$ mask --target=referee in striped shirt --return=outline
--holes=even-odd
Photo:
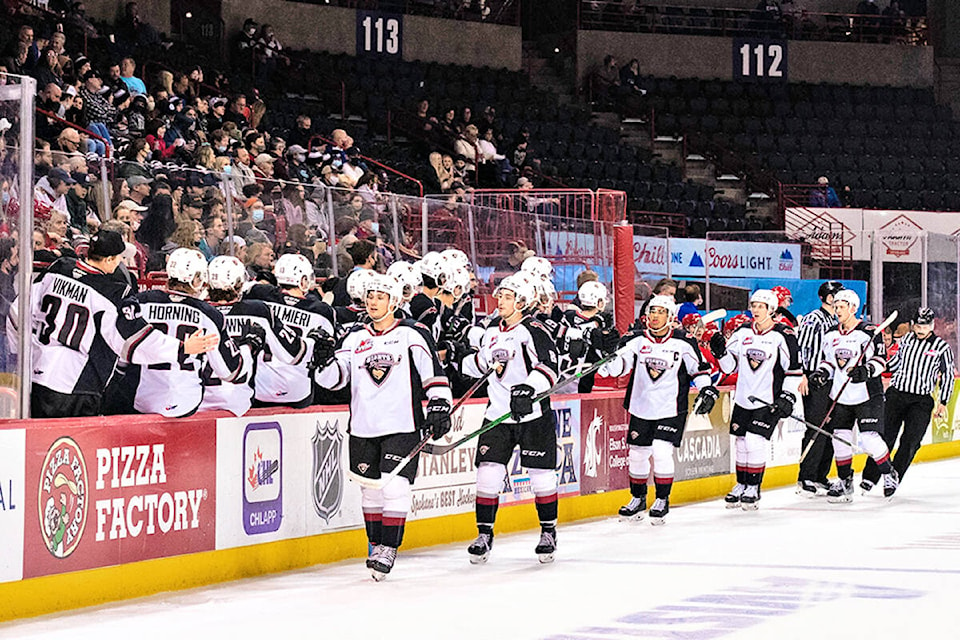
[[[842,284],[833,280],[822,283],[818,290],[821,307],[804,316],[798,331],[798,337],[804,374],[800,389],[803,399],[805,421],[822,426],[831,402],[829,394],[829,385],[816,389],[808,389],[807,376],[816,370],[822,359],[821,351],[822,339],[826,333],[838,325],[833,305],[834,295],[843,289]],[[806,451],[808,444],[814,440],[806,456],[800,464],[798,479],[798,493],[807,497],[815,497],[819,488],[825,493],[829,488],[828,476],[833,460],[832,438],[820,437],[819,433],[808,427],[802,439],[802,450]]]
[[[912,461],[928,428],[934,407],[933,394],[938,383],[936,416],[945,416],[954,385],[954,356],[949,345],[933,333],[934,310],[922,306],[917,312],[911,331],[902,338],[897,353],[888,361],[888,369],[893,372],[891,384],[886,392],[883,438],[891,452],[899,434],[901,443],[891,461],[901,480]],[[871,458],[867,460],[860,488],[868,492],[879,479],[879,470]]]

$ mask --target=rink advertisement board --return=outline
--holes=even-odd
[[[123,425],[101,423],[94,426],[80,426],[64,420],[38,422],[27,431],[24,509],[25,519],[23,577],[34,577],[211,550],[215,548],[216,510],[216,451],[215,420],[190,418],[176,421],[135,420]]]
[[[22,563],[23,557],[19,550],[23,548],[25,508],[24,499],[24,477],[26,429],[12,429],[0,431],[0,550],[0,582],[16,581],[22,579]]]
[[[634,260],[638,273],[667,273],[667,262],[673,277],[705,277],[709,271],[710,277],[727,277],[797,279],[801,277],[800,244],[753,242],[709,241],[693,238],[666,238],[634,236]]]
[[[337,530],[357,528],[363,525],[359,486],[347,480],[348,450],[346,430],[350,413],[332,408],[325,411],[221,419],[217,421],[217,548],[222,549],[307,536]]]

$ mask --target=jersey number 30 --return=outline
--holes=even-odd
[[[89,321],[90,311],[86,307],[73,303],[69,303],[66,308],[61,327],[56,337],[56,341],[71,349],[79,351],[81,343]],[[41,344],[49,345],[52,334],[56,330],[58,314],[63,303],[62,298],[52,295],[45,295],[41,302],[41,312],[45,313],[45,322],[40,328],[38,339]]]

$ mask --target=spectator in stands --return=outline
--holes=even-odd
[[[497,151],[493,128],[487,128],[483,133],[482,137],[477,141],[477,148],[479,152],[480,169],[478,173],[478,186],[496,188],[502,186],[513,169],[506,157]]]
[[[95,225],[96,220],[86,201],[89,189],[93,181],[92,176],[82,172],[75,172],[70,175],[76,183],[71,185],[65,196],[70,226],[82,233],[89,233],[88,220]]]
[[[479,137],[479,132],[477,127],[473,125],[468,125],[460,136],[456,141],[454,145],[454,151],[465,159],[465,167],[468,172],[476,172],[478,156],[478,150],[477,145]]]
[[[604,59],[600,68],[596,70],[593,76],[594,94],[594,101],[601,103],[609,103],[615,101],[621,83],[619,70],[617,66],[617,59],[612,55],[607,54]]]
[[[37,86],[42,87],[53,84],[60,88],[64,87],[63,73],[57,53],[52,49],[48,47],[42,51],[40,57],[31,74],[37,81]]]
[[[626,96],[633,96],[638,97],[646,94],[646,90],[641,87],[641,80],[639,70],[639,60],[634,58],[621,68],[620,75],[621,88]]]
[[[906,31],[906,13],[902,9],[899,0],[891,0],[888,6],[882,11],[882,24],[883,28],[884,42],[889,42],[890,38],[897,39],[902,37]]]
[[[152,25],[143,21],[140,17],[137,2],[130,2],[125,5],[124,15],[117,26],[117,37],[125,45],[130,48],[141,46],[145,47],[160,46],[162,42],[158,30]]]
[[[305,149],[309,148],[311,139],[313,135],[312,126],[312,120],[310,116],[305,114],[299,114],[296,119],[295,127],[291,129],[287,136],[287,141],[291,146],[298,145]]]
[[[433,171],[429,173],[426,179],[428,192],[433,193],[447,193],[454,181],[453,168],[453,159],[449,154],[442,155],[438,152],[430,152],[429,161]]]
[[[754,24],[754,29],[762,35],[780,35],[783,22],[783,14],[779,0],[760,0],[756,8],[756,20]]]
[[[251,165],[251,157],[246,148],[241,145],[237,145],[234,150],[235,155],[231,173],[233,183],[235,188],[238,193],[242,192],[244,187],[255,183],[256,176]]]
[[[264,186],[272,180],[274,172],[274,163],[277,159],[266,153],[260,153],[255,157],[253,171],[256,181]]]
[[[828,177],[822,176],[818,178],[818,186],[813,188],[810,193],[810,206],[816,207],[835,208],[841,207],[842,205],[834,189],[829,184]]]
[[[45,85],[37,85],[43,89],[38,93],[36,100],[36,108],[57,115],[60,109],[60,103],[62,92],[58,84],[52,82]],[[42,114],[38,113],[35,122],[36,133],[37,137],[48,140],[56,139],[62,129],[62,125],[55,119]]]
[[[272,271],[275,258],[275,254],[273,249],[269,243],[265,242],[254,242],[247,247],[245,265],[246,263],[248,276],[252,279],[256,280],[260,278],[263,271]]]
[[[168,146],[165,139],[167,128],[163,120],[157,118],[148,122],[145,129],[146,134],[145,139],[151,151],[151,155],[152,159],[157,161],[168,160],[173,157],[176,150],[176,146]],[[175,144],[184,144],[182,137]]]
[[[282,197],[275,202],[275,212],[278,217],[282,216],[285,220],[287,228],[296,225],[305,225],[306,220],[305,215],[305,186],[301,184],[286,184],[283,186]]]
[[[174,215],[173,200],[168,194],[156,194],[151,199],[150,204],[136,233],[136,238],[149,249],[150,255],[161,250],[169,236],[176,230],[177,226]],[[130,194],[133,196],[133,187]],[[132,200],[138,204],[137,200]]]
[[[77,130],[70,127],[64,127],[56,139],[57,150],[65,154],[72,155],[80,152],[82,143],[80,134]]]
[[[244,22],[240,33],[236,38],[233,53],[233,64],[234,68],[238,68],[245,73],[252,72],[255,52],[257,48],[258,31],[259,27],[258,23],[252,18],[247,18]]]
[[[123,159],[117,168],[117,175],[122,178],[128,178],[134,176],[141,176],[149,179],[153,177],[152,171],[146,164],[150,154],[150,149],[146,139],[141,138],[137,138],[130,143],[124,151]]]
[[[207,219],[204,228],[204,235],[198,246],[199,250],[204,254],[208,261],[212,260],[218,254],[219,246],[225,237],[226,233],[226,228],[224,220],[222,216],[213,216]]]
[[[234,122],[240,130],[245,130],[251,125],[246,114],[247,106],[246,96],[242,94],[237,94],[232,100],[227,111],[224,115],[224,122]]]
[[[39,50],[36,49],[34,39],[34,28],[28,24],[24,24],[19,28],[16,40],[9,45],[5,52],[6,56],[17,61],[18,72],[9,68],[10,73],[27,74],[39,57]]]
[[[456,110],[451,107],[444,112],[437,125],[438,132],[451,143],[458,137],[460,130],[457,125],[456,118]]]
[[[220,96],[216,96],[209,99],[209,111],[205,115],[205,127],[208,132],[219,130],[223,130],[225,122],[224,117],[226,113],[227,99]]]
[[[129,108],[125,111],[125,115],[129,136],[136,138],[144,135],[146,127],[146,120],[148,112],[148,103],[146,95],[134,95],[131,100]]]
[[[149,206],[151,197],[151,185],[154,181],[152,178],[141,175],[134,175],[126,179],[127,186],[130,188],[129,199],[141,206]]]
[[[277,38],[271,25],[266,23],[261,26],[256,43],[256,56],[258,77],[264,79],[271,78],[279,65],[290,65],[290,58],[283,52],[283,46]]]
[[[109,127],[115,124],[117,115],[117,109],[112,103],[112,98],[104,97],[100,92],[103,86],[103,82],[101,74],[95,70],[89,70],[84,77],[84,85],[80,88],[79,93],[83,98],[84,108],[83,114],[86,120],[86,128],[105,139],[106,143],[94,140],[91,150],[99,155],[105,155],[105,144],[113,145]]]
[[[298,144],[294,144],[287,149],[286,156],[286,166],[287,178],[291,180],[303,183],[310,183],[313,179],[313,175],[309,167],[306,163],[307,151],[304,147]]]
[[[699,315],[699,308],[703,303],[703,298],[701,292],[700,286],[696,284],[688,284],[684,289],[684,301],[680,306],[677,313],[677,318],[680,323],[687,314],[695,314]]]
[[[130,93],[134,95],[143,95],[147,94],[146,86],[143,80],[135,76],[136,66],[136,61],[130,56],[124,58],[120,63],[120,79],[127,87]]]
[[[27,63],[29,54],[29,46],[21,42],[14,44],[14,50],[13,54],[4,60],[4,65],[7,69],[9,73],[19,75],[29,75],[30,68]]]
[[[473,124],[472,117],[472,111],[470,107],[464,107],[461,112],[461,116],[457,122],[457,130],[462,131],[468,124]]]

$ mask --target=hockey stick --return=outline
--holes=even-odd
[[[710,312],[702,316],[701,319],[702,323],[705,325],[725,317],[727,313],[726,309],[721,308]]]
[[[348,470],[348,475],[350,479],[364,487],[372,489],[380,489],[399,475],[410,462],[427,444],[433,437],[433,433],[426,433],[410,453],[400,460],[394,468],[387,474],[375,479],[365,477]],[[484,373],[453,406],[450,411],[451,416],[476,392],[494,370],[492,367]]]
[[[845,444],[853,449],[859,450],[859,448],[854,446],[853,444],[845,439],[838,436],[796,415],[792,414],[787,416],[802,423],[820,434],[825,435]],[[747,397],[751,402],[758,403],[773,409],[777,409],[775,404],[766,402],[759,398],[751,395]]]
[[[814,443],[819,436],[819,433],[827,433],[821,428],[826,425],[839,399],[842,395],[847,385],[850,381],[849,376],[830,406],[819,428],[816,429],[817,435],[811,438],[801,455],[799,463],[803,462],[811,450]],[[894,310],[884,321],[875,327],[872,337],[876,336],[893,323],[898,318],[898,311]],[[865,347],[853,368],[860,365],[866,353]]]
[[[531,401],[535,404],[547,398],[561,388],[579,379],[596,371],[604,365],[617,357],[621,354],[621,348],[585,369],[577,373],[564,378],[542,393],[537,396]],[[487,432],[509,419],[512,414],[509,412],[478,429],[462,437],[458,440],[448,445],[428,445],[423,449],[426,453],[434,455],[443,455],[475,437]]]

